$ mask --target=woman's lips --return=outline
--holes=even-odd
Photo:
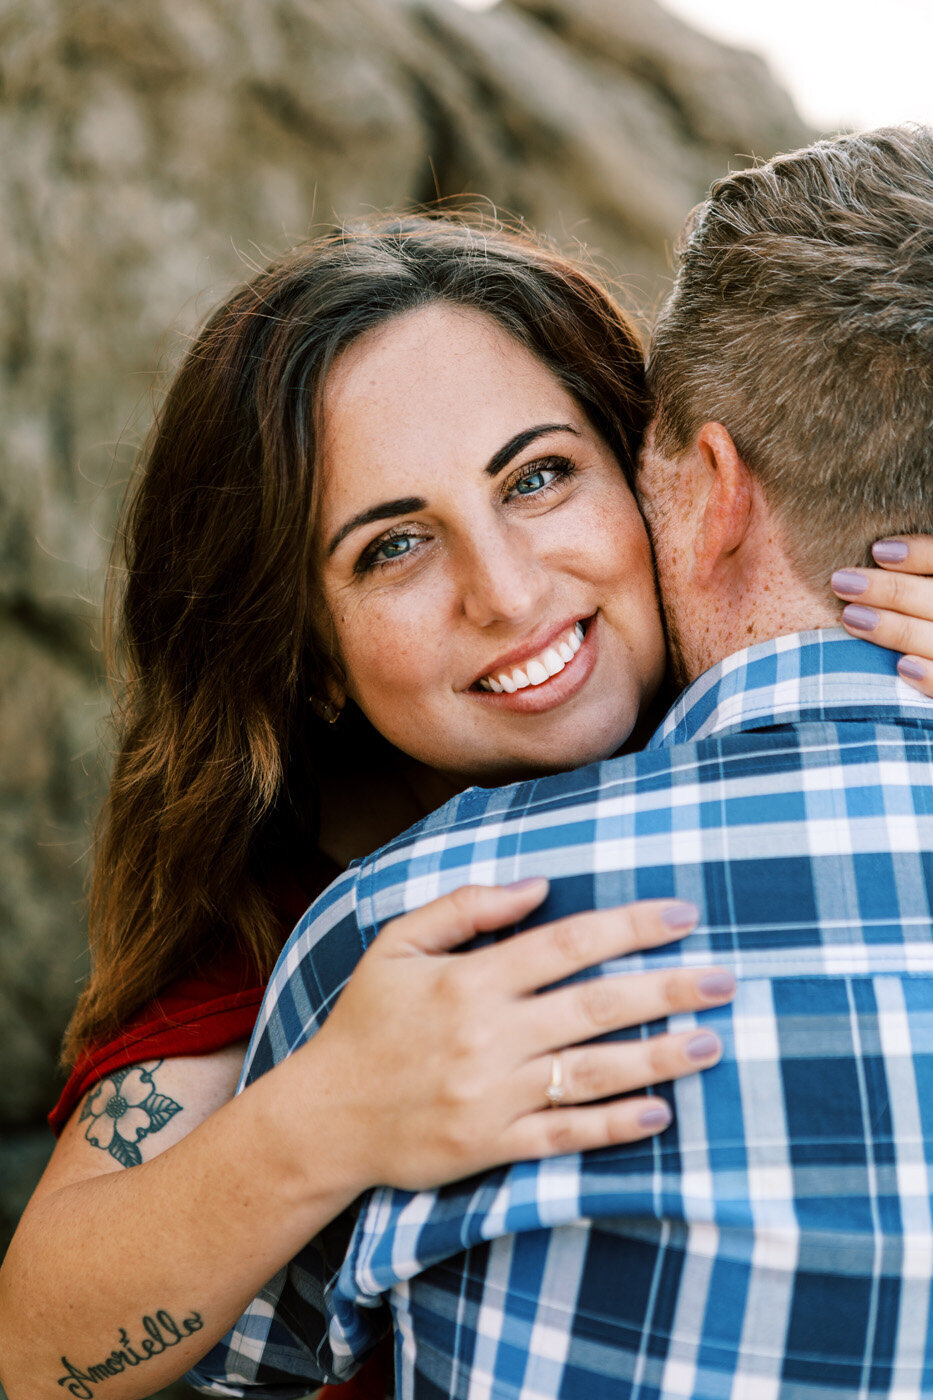
[[[530,685],[513,693],[496,693],[473,686],[466,694],[484,704],[489,704],[513,713],[528,714],[542,713],[565,703],[580,691],[594,668],[598,653],[597,613],[584,622],[585,636],[577,652],[561,671],[537,685]]]

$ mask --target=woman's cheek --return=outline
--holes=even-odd
[[[354,610],[354,615],[344,622],[343,658],[348,678],[348,692],[378,729],[390,719],[397,720],[399,704],[417,708],[435,681],[442,650],[442,641],[429,615],[419,608],[399,607],[395,598],[372,598]]]

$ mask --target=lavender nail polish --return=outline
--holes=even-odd
[[[713,999],[732,995],[736,989],[736,981],[732,974],[725,972],[710,973],[699,979],[697,985],[702,994]]]
[[[897,663],[897,672],[906,679],[914,681],[922,681],[926,679],[927,671],[924,665],[910,657],[901,657]]]
[[[860,595],[868,589],[869,583],[868,577],[853,570],[840,570],[833,573],[831,580],[831,586],[835,592],[848,595]]]
[[[687,1042],[686,1051],[689,1058],[696,1061],[704,1060],[717,1053],[721,1047],[718,1037],[709,1032],[701,1032],[694,1036]]]
[[[862,605],[850,604],[843,609],[842,618],[846,624],[860,631],[873,631],[879,623],[879,615],[876,610]]]
[[[888,564],[901,563],[908,557],[909,547],[907,543],[897,540],[882,540],[875,543],[872,547],[872,555],[877,562]]]
[[[638,1119],[640,1126],[648,1129],[668,1127],[672,1117],[671,1109],[664,1105],[648,1109],[641,1113]]]
[[[668,907],[661,912],[661,921],[669,928],[675,931],[690,929],[696,926],[699,920],[699,910],[695,903],[688,901],[682,901]]]

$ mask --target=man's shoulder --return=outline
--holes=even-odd
[[[635,844],[612,852],[613,861],[638,861],[639,839],[656,833],[658,814],[675,812],[686,823],[692,808],[697,825],[728,824],[736,811],[764,826],[771,814],[787,820],[786,794],[792,790],[809,791],[823,782],[831,787],[857,780],[882,788],[896,770],[892,764],[913,766],[918,782],[930,783],[933,733],[929,724],[868,719],[853,721],[810,720],[713,735],[614,758],[587,767],[499,788],[471,788],[363,861],[357,872],[357,911],[364,940],[401,909],[417,907],[463,883],[498,883],[536,872],[556,877],[594,866],[584,850],[603,843],[624,838]],[[729,800],[739,796],[745,803],[729,807]]]
[[[616,798],[677,789],[686,783],[703,786],[746,775],[777,775],[818,763],[843,767],[897,750],[928,758],[933,742],[933,725],[912,720],[895,723],[874,717],[855,721],[807,720],[725,732],[614,757],[588,766],[498,788],[471,787],[359,863],[360,888],[365,888],[376,870],[404,861],[410,852],[441,854],[455,849],[458,840],[481,828],[488,840],[517,823],[548,825],[553,816],[563,821],[577,819],[597,804],[603,809]]]

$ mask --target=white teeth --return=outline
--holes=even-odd
[[[484,691],[511,694],[518,690],[540,685],[561,671],[573,658],[582,644],[585,634],[582,623],[576,623],[559,641],[546,648],[541,654],[528,660],[522,667],[514,667],[510,671],[482,677],[477,684]]]

